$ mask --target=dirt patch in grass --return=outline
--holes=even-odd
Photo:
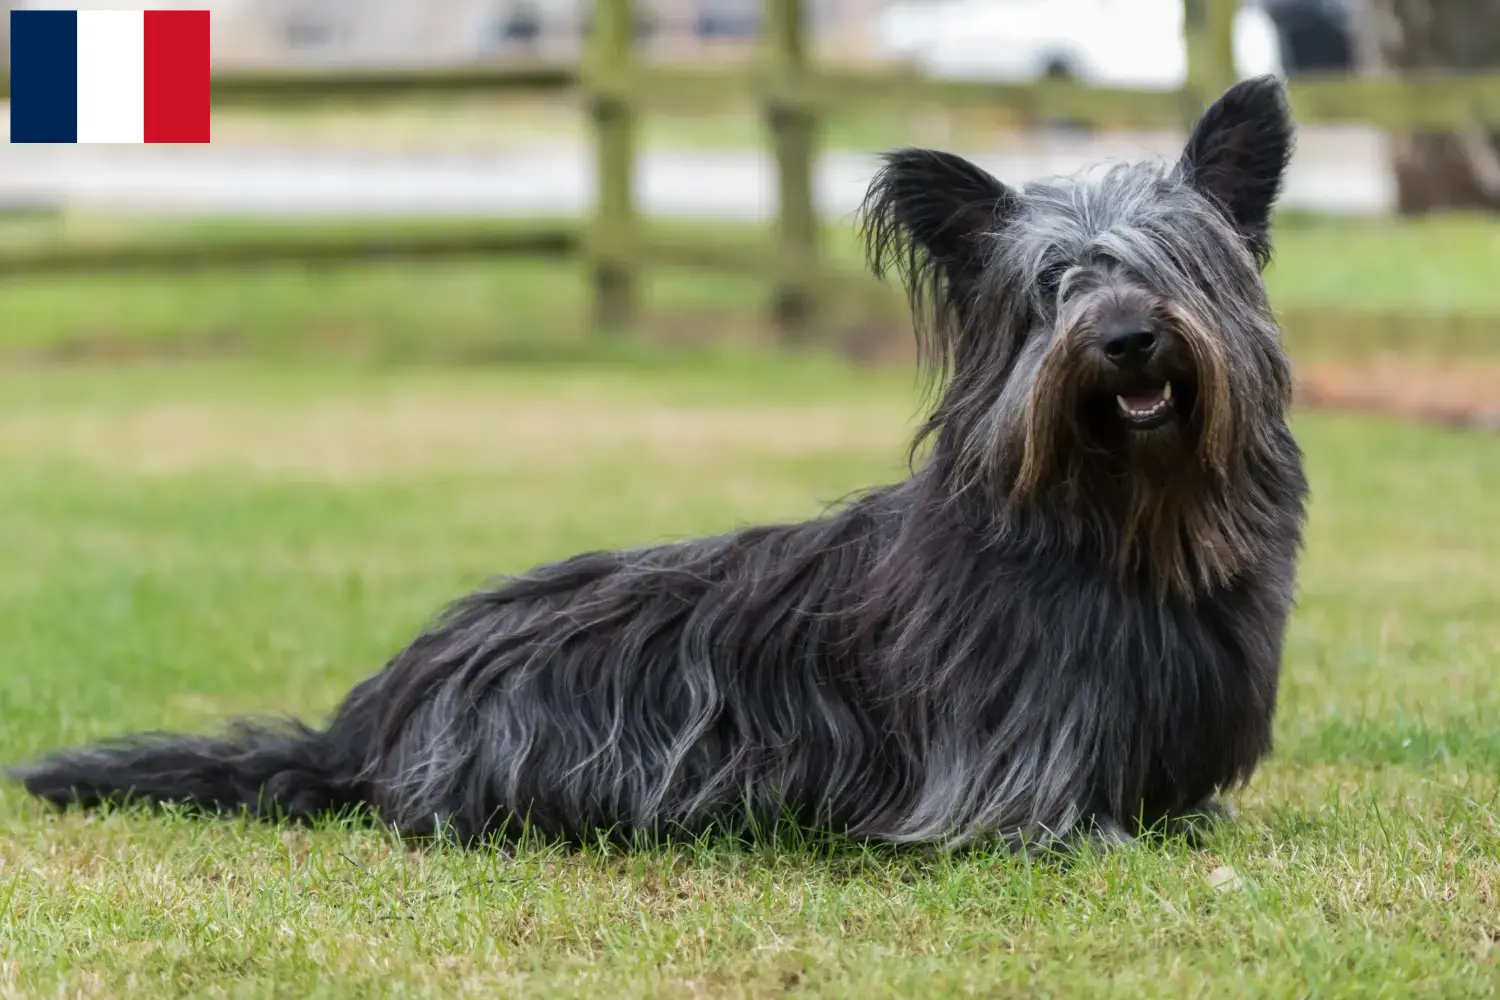
[[[1500,362],[1415,360],[1406,357],[1382,356],[1363,362],[1320,362],[1299,366],[1297,400],[1300,405],[1318,409],[1354,411],[1411,418],[1468,428],[1500,431]]]

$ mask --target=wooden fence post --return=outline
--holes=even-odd
[[[620,330],[634,319],[635,283],[636,217],[633,194],[635,162],[635,110],[631,102],[633,0],[595,0],[589,80],[589,109],[595,131],[597,199],[594,222],[587,242],[592,273],[595,325],[602,330]]]
[[[765,0],[766,71],[769,85],[764,111],[773,139],[778,191],[777,239],[779,264],[772,315],[785,341],[803,340],[816,314],[819,265],[817,250],[818,221],[813,192],[816,119],[806,100],[807,92],[801,85],[807,70],[805,0]]]
[[[1233,43],[1234,21],[1238,0],[1184,0],[1184,29],[1188,60],[1185,116],[1189,125],[1226,89],[1238,79]]]

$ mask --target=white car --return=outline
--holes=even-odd
[[[1044,77],[1062,77],[1090,85],[1163,90],[1177,89],[1186,81],[1187,63],[1182,0],[895,0],[879,16],[876,27],[877,44],[887,56],[907,61],[927,76],[1026,83]],[[1257,6],[1242,6],[1235,16],[1233,41],[1236,69],[1241,78],[1282,72],[1278,34],[1269,16]]]

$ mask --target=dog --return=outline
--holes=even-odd
[[[861,210],[871,268],[904,281],[934,396],[904,480],[860,493],[817,518],[659,546],[584,554],[504,579],[453,604],[383,668],[351,691],[326,726],[240,722],[219,738],[149,734],[52,756],[11,772],[34,794],[59,806],[131,799],[300,820],[355,807],[409,834],[492,840],[522,828],[563,840],[691,835],[792,823],[867,841],[952,845],[997,841],[1031,850],[1091,840],[1109,845],[1223,815],[1218,796],[1248,779],[1270,747],[1284,637],[1293,596],[1308,495],[1300,451],[1288,426],[1292,378],[1261,276],[1271,254],[1271,216],[1292,151],[1293,127],[1283,85],[1266,77],[1231,87],[1198,119],[1176,164],[1128,164],[1075,178],[1010,187],[954,154],[909,148],[886,155]]]

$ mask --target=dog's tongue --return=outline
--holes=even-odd
[[[1121,398],[1131,410],[1143,410],[1150,409],[1162,400],[1164,394],[1161,388],[1142,390],[1121,394]]]

